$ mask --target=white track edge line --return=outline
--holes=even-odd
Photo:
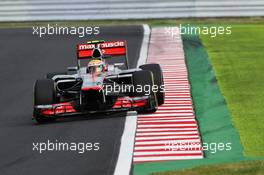
[[[123,134],[121,140],[120,148],[118,158],[115,169],[114,175],[129,175],[132,161],[134,148],[134,142],[136,130],[137,112],[133,111],[127,113],[124,129]]]

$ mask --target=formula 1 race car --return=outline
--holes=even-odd
[[[105,42],[102,40],[97,41],[91,41],[86,44],[81,44],[77,45],[77,67],[68,67],[68,72],[56,72],[48,73],[45,79],[36,80],[34,87],[34,102],[33,117],[38,123],[53,121],[57,118],[75,115],[79,115],[102,112],[109,112],[130,110],[134,110],[140,112],[155,112],[158,105],[164,104],[164,84],[162,71],[160,65],[156,64],[147,64],[139,66],[139,68],[129,69],[126,45],[126,41]]]

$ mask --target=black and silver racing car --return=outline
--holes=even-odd
[[[126,41],[116,41],[106,42],[101,40],[99,41],[91,41],[84,44],[77,45],[77,67],[68,67],[68,72],[56,72],[48,73],[45,78],[36,80],[34,87],[34,96],[33,119],[40,123],[54,121],[56,118],[76,115],[82,115],[101,112],[105,113],[119,111],[134,110],[140,112],[155,112],[158,106],[164,104],[164,86],[162,70],[159,64],[145,64],[133,69],[129,69],[126,45]]]

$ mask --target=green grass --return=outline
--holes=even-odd
[[[240,136],[241,142],[243,146],[245,156],[264,156],[264,102],[264,24],[260,25],[254,25],[234,25],[232,28],[232,35],[228,36],[219,36],[215,38],[211,38],[205,35],[200,36],[207,50],[217,78],[220,89],[227,102],[227,104],[232,116],[232,120]]]
[[[190,169],[188,169],[177,171],[172,171],[160,173],[153,173],[153,175],[260,175],[264,174],[264,161],[262,160],[258,160],[260,161],[248,161],[237,163],[230,164],[214,165],[198,167]]]
[[[166,19],[158,19],[126,20],[92,20],[70,21],[40,21],[18,22],[0,22],[0,28],[26,28],[34,26],[41,26],[49,24],[51,24],[56,25],[54,24],[69,26],[95,26],[100,25],[98,26],[107,25],[130,25],[143,24],[148,24],[152,26],[173,26],[181,24],[242,24],[246,23],[251,24],[260,24],[264,22],[264,17],[239,17],[237,18],[188,18]]]

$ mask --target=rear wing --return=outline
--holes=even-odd
[[[77,47],[77,58],[78,60],[87,59],[97,58],[99,57],[102,59],[109,57],[120,56],[125,56],[126,62],[126,66],[128,69],[128,65],[127,50],[126,41],[115,41],[109,42],[100,41],[96,42],[88,42],[88,44],[78,44]]]
[[[93,58],[93,50],[96,48],[100,49],[102,54],[102,55],[115,56],[121,56],[126,55],[126,42],[124,41],[115,41],[113,42],[109,42],[90,44],[81,44],[77,45],[77,58],[80,59],[86,59]]]

